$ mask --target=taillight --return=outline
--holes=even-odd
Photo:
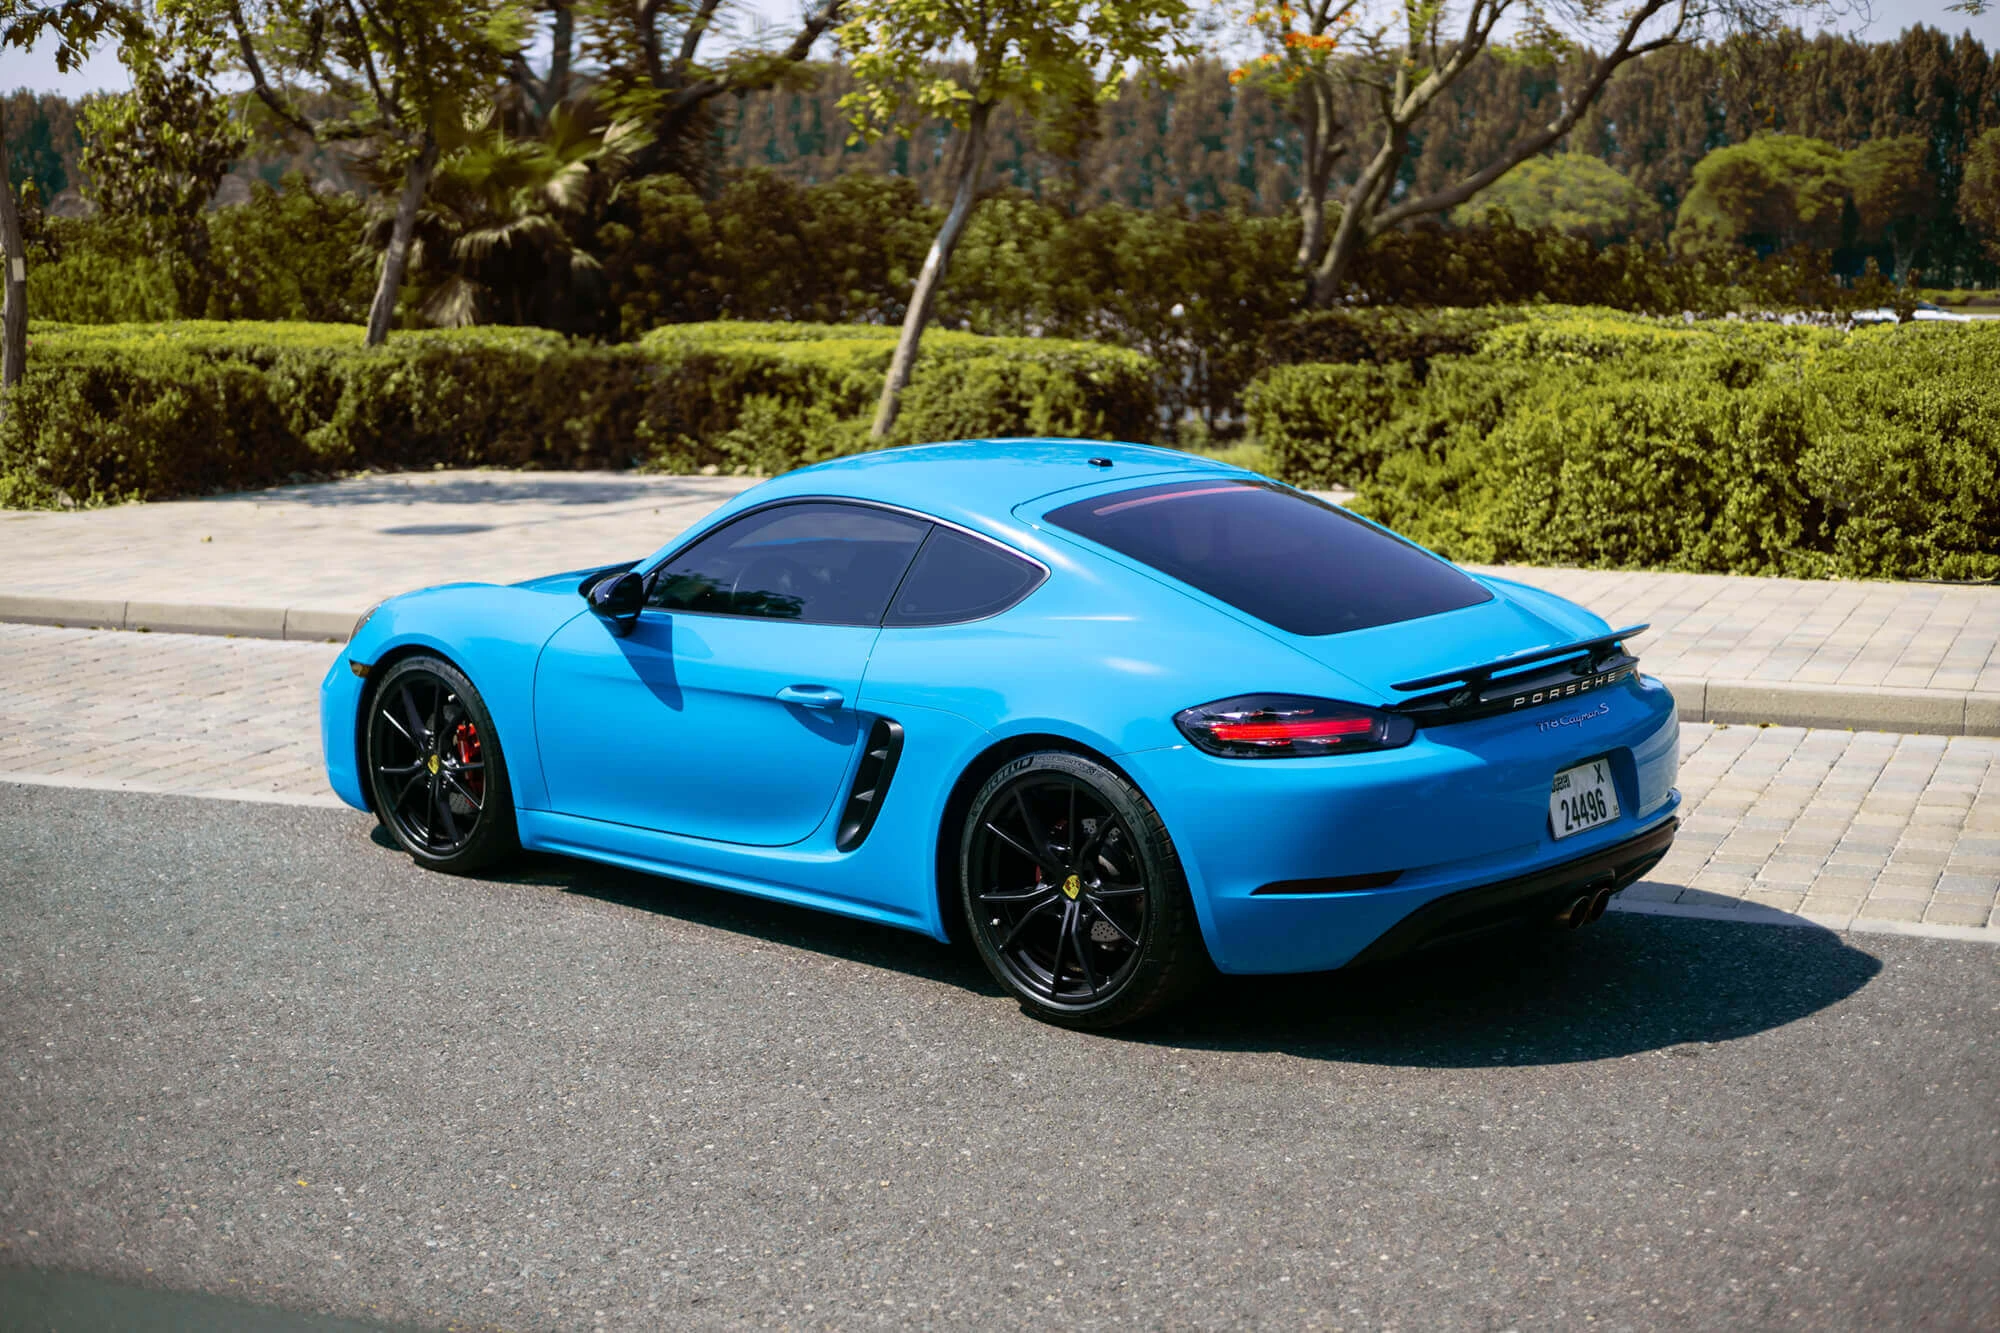
[[[1397,748],[1410,742],[1417,728],[1410,717],[1367,706],[1303,696],[1262,694],[1234,697],[1187,709],[1174,716],[1179,729],[1200,749],[1219,756],[1245,758],[1313,757]]]

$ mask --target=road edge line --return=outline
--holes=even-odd
[[[171,796],[312,808],[348,810],[352,808],[330,792],[323,795],[231,789],[188,789],[116,779],[29,773],[0,770],[0,785],[18,785],[135,794]]]

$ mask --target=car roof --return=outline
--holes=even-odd
[[[848,456],[789,472],[743,494],[742,501],[759,504],[796,495],[839,495],[906,507],[979,530],[1002,533],[1016,526],[1011,512],[1019,505],[1068,489],[1225,471],[1248,478],[1255,475],[1212,458],[1158,447],[1116,442],[1055,438],[978,439],[894,447]]]

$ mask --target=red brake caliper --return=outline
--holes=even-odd
[[[461,722],[454,731],[452,739],[458,761],[466,765],[478,763],[480,754],[480,742],[476,728],[471,722]],[[463,773],[460,780],[475,797],[483,796],[483,769]]]

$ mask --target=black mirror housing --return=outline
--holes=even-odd
[[[592,611],[607,622],[616,633],[622,636],[630,633],[645,603],[646,592],[643,578],[635,572],[607,575],[592,585],[587,595]]]

